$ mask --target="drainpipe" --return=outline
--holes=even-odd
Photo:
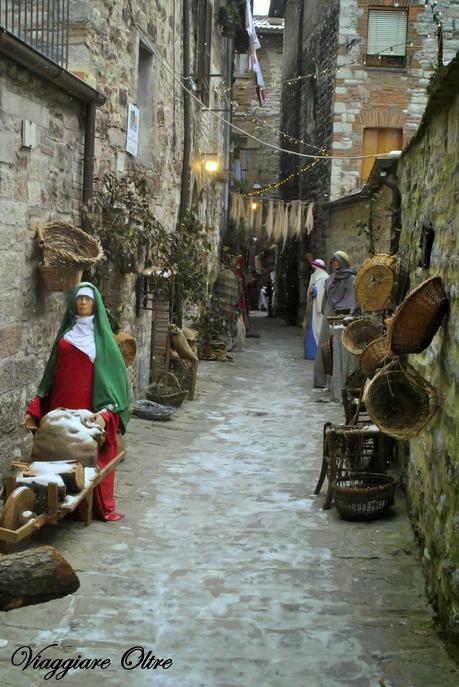
[[[181,221],[185,215],[188,208],[190,193],[190,168],[191,146],[191,113],[190,94],[183,90],[183,123],[184,127],[183,152],[183,159],[181,179],[181,192],[178,221]],[[183,77],[188,88],[189,87],[190,69],[190,5],[189,0],[182,0],[183,16],[182,20],[183,66]]]
[[[95,135],[96,115],[96,110],[97,106],[95,102],[91,101],[86,105],[85,126],[84,160],[83,173],[83,186],[82,197],[83,203],[87,203],[91,197],[93,192],[94,172]]]

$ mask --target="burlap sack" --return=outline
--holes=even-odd
[[[197,361],[198,359],[196,355],[191,348],[183,331],[175,325],[170,325],[169,328],[171,339],[171,345],[172,349],[176,351],[182,359],[192,360]]]
[[[84,409],[74,410],[59,408],[50,412],[42,418],[39,428],[34,437],[32,448],[32,459],[38,461],[75,460],[85,466],[92,467],[96,466],[97,451],[99,446],[105,442],[105,432],[91,420],[95,413]]]

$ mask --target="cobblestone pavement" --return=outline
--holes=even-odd
[[[423,578],[417,550],[402,500],[398,500],[392,517],[366,525],[342,522],[334,511],[322,511],[323,496],[312,495],[320,465],[321,426],[326,419],[339,420],[340,407],[315,401],[323,395],[311,391],[312,364],[302,360],[300,332],[275,321],[255,321],[262,338],[249,340],[233,364],[202,363],[198,399],[187,403],[169,424],[132,420],[128,436],[129,455],[117,474],[118,507],[127,514],[121,523],[94,523],[87,530],[74,521],[41,530],[33,544],[54,544],[78,571],[82,588],[74,595],[60,600],[3,614],[0,635],[0,684],[4,687],[42,685],[45,671],[11,666],[10,658],[18,647],[29,644],[35,653],[53,643],[42,657],[110,658],[110,667],[70,671],[60,682],[71,685],[198,687],[458,687],[459,674],[432,627],[433,617],[423,592]],[[170,668],[124,670],[120,664],[123,655],[133,646],[144,647],[146,663],[150,655],[174,661]],[[131,667],[139,663],[140,649],[130,654]]]

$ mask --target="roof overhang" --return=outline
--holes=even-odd
[[[285,16],[286,9],[288,4],[287,0],[271,0],[268,14],[271,17],[279,17],[281,18]]]
[[[106,100],[105,96],[70,72],[48,58],[8,31],[0,25],[0,54],[12,60],[68,93],[83,103],[93,103],[97,105],[103,105]]]
[[[369,200],[373,194],[377,191],[384,185],[387,175],[395,171],[401,154],[398,152],[386,157],[377,158],[375,162],[369,177],[364,187],[356,192],[329,202],[324,205],[332,210],[338,208]]]

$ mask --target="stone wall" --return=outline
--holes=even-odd
[[[372,223],[376,233],[375,249],[377,253],[390,253],[391,214],[390,209],[392,202],[392,191],[384,186],[373,199],[367,198],[363,200],[350,202],[345,204],[332,206],[330,210],[329,228],[323,258],[328,263],[336,250],[345,250],[350,256],[353,268],[357,270],[370,255],[368,240],[363,234],[359,234],[359,226],[368,225],[371,204]]]
[[[294,47],[298,45],[299,29],[298,6],[289,2],[285,20],[285,46],[289,44],[284,59],[284,84],[282,98],[282,129],[305,143],[289,143],[288,148],[302,153],[313,154],[330,150],[332,138],[334,85],[334,75],[338,38],[339,0],[320,1],[306,0],[302,31],[303,37],[299,62]],[[328,215],[323,206],[329,196],[330,163],[326,160],[314,164],[312,160],[286,154],[282,158],[281,173],[285,176],[302,168],[306,170],[283,188],[284,198],[301,198],[315,203],[315,230],[308,247],[321,253],[324,249],[323,239],[327,230]],[[288,79],[299,75],[308,77],[289,83]]]
[[[407,491],[415,530],[419,537],[429,592],[451,645],[456,653],[459,642],[459,400],[459,253],[458,246],[459,222],[459,98],[457,85],[459,81],[459,62],[456,58],[439,90],[429,105],[419,134],[402,157],[398,171],[402,191],[403,221],[401,248],[407,250],[411,258],[411,288],[429,277],[440,274],[450,301],[450,311],[430,346],[422,355],[410,356],[410,362],[439,392],[439,406],[433,422],[410,443],[406,469]],[[421,223],[431,221],[436,232],[429,269],[417,267]]]
[[[35,235],[37,225],[56,218],[78,223],[82,180],[83,148],[83,109],[77,100],[3,57],[0,61],[0,116],[2,124],[0,135],[0,427],[0,469],[13,458],[18,458],[27,445],[29,436],[17,427],[28,401],[34,394],[60,323],[65,297],[60,294],[47,295],[40,281],[38,271],[39,253]],[[30,148],[23,147],[22,130],[25,119],[31,122],[35,133],[35,140]]]

